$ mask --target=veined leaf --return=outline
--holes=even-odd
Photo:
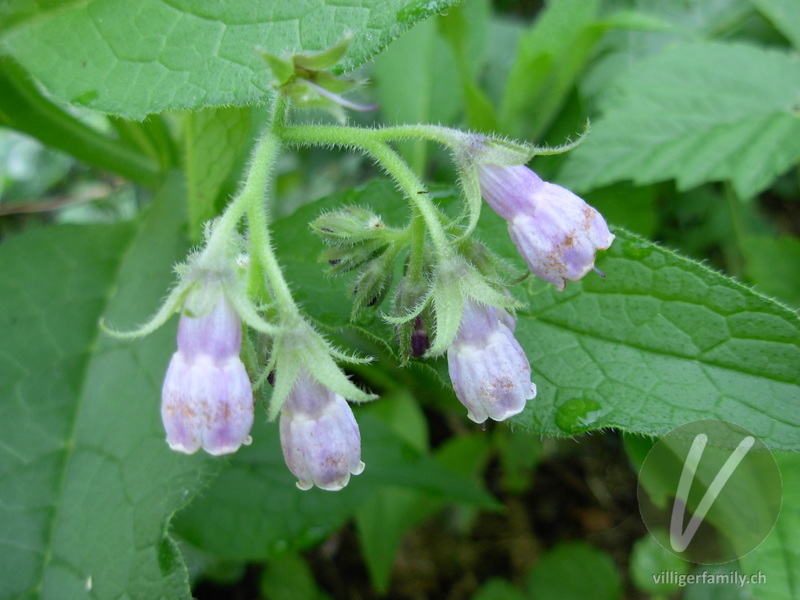
[[[248,2],[243,1],[222,3],[211,0],[138,0],[104,0],[63,4],[48,2],[36,7],[24,0],[18,0],[5,8],[6,20],[0,24],[0,50],[12,55],[59,100],[139,120],[150,112],[229,105],[248,105],[262,102],[269,96],[272,83],[270,71],[256,50],[276,54],[323,51],[337,44],[349,32],[354,40],[340,66],[346,72],[365,62],[415,23],[448,7],[454,0],[365,0],[351,4],[332,0]]]
[[[622,78],[616,90],[604,98],[602,116],[594,122],[589,139],[569,156],[560,177],[566,186],[584,191],[617,181],[631,180],[640,185],[674,178],[683,190],[711,181],[730,181],[740,197],[750,197],[767,187],[773,179],[800,160],[800,116],[797,111],[800,94],[800,58],[797,54],[732,43],[693,43],[675,46],[640,63]]]
[[[605,280],[592,273],[560,293],[549,287],[529,296],[530,307],[518,315],[517,336],[529,356],[539,393],[516,422],[541,433],[556,435],[609,427],[658,436],[681,424],[710,417],[734,422],[754,432],[772,449],[800,449],[800,318],[793,311],[704,266],[623,231],[616,231],[617,239],[598,265],[606,275]]]
[[[165,534],[168,517],[186,501],[213,470],[212,461],[202,456],[186,457],[170,451],[165,442],[158,409],[161,381],[174,345],[174,326],[165,328],[140,342],[120,342],[101,334],[98,321],[102,315],[118,326],[131,326],[153,311],[171,280],[171,264],[187,250],[178,228],[183,222],[177,197],[183,189],[173,180],[142,222],[112,225],[46,227],[20,235],[0,245],[0,295],[3,305],[0,323],[0,597],[49,599],[76,598],[190,599],[187,574],[173,541]]]

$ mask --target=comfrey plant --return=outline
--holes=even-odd
[[[163,386],[161,411],[168,445],[174,450],[190,454],[202,449],[213,455],[229,454],[250,443],[255,400],[267,381],[273,386],[266,413],[271,420],[278,419],[284,458],[301,489],[339,490],[364,470],[359,429],[349,404],[376,398],[353,383],[338,364],[370,361],[335,349],[302,313],[274,253],[265,204],[273,166],[285,146],[340,146],[365,153],[394,179],[410,204],[410,219],[403,229],[392,228],[369,209],[352,205],[321,215],[310,224],[327,246],[322,258],[334,274],[354,272],[352,316],[377,308],[391,295],[392,309],[382,317],[395,326],[402,360],[446,356],[454,391],[473,422],[502,421],[522,412],[537,393],[527,356],[514,335],[514,310],[521,305],[507,291],[511,280],[507,268],[487,247],[471,238],[484,200],[508,223],[509,234],[532,272],[561,290],[593,269],[596,251],[609,248],[614,238],[600,214],[566,189],[543,181],[525,165],[535,154],[563,152],[572,146],[548,149],[435,126],[411,125],[378,129],[291,124],[291,107],[326,106],[341,116],[343,108],[367,109],[340,96],[356,83],[336,78],[325,70],[343,56],[347,41],[324,53],[285,60],[265,55],[278,83],[269,124],[257,144],[241,188],[220,217],[207,224],[204,245],[177,269],[179,281],[154,319],[136,331],[116,334],[127,338],[146,335],[180,312],[177,349],[169,364]],[[432,140],[452,150],[466,207],[457,219],[445,217],[417,176],[389,144],[404,139]],[[396,261],[402,260],[401,279],[393,288]]]

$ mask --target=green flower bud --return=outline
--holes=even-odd
[[[351,246],[368,240],[384,238],[385,225],[379,216],[368,210],[357,206],[351,206],[336,211],[325,213],[310,223],[312,230],[322,238],[324,242],[330,245]]]
[[[282,94],[292,99],[295,106],[308,107],[319,107],[329,110],[338,117],[344,118],[343,108],[361,111],[373,110],[378,107],[374,105],[361,105],[344,98],[342,94],[359,86],[362,82],[353,79],[335,76],[326,70],[341,60],[349,47],[351,36],[347,35],[338,45],[319,53],[311,55],[296,54],[287,58],[279,58],[263,51],[259,52],[272,72],[278,88]]]

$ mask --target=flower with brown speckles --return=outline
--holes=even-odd
[[[478,169],[481,192],[490,207],[507,221],[510,237],[534,274],[564,290],[567,280],[578,281],[594,267],[596,251],[609,248],[614,238],[601,214],[568,189],[544,181],[525,165],[507,166],[479,163]]]
[[[243,444],[248,444],[254,417],[254,405],[251,384],[239,355],[241,344],[241,327],[238,315],[228,299],[221,293],[208,313],[197,317],[181,314],[178,332],[178,350],[172,356],[163,385],[161,412],[169,446],[174,450],[191,454],[202,448],[211,455],[220,455],[235,452]]]
[[[536,386],[530,381],[531,369],[527,357],[506,323],[511,317],[506,313],[502,318],[494,307],[478,303],[469,298],[465,298],[463,315],[459,331],[447,354],[449,374],[457,397],[468,410],[468,418],[482,424],[488,417],[499,422],[522,412],[527,402],[536,396]]]
[[[297,486],[304,491],[314,486],[330,491],[340,490],[348,484],[351,475],[359,475],[364,469],[364,464],[361,460],[361,441],[359,429],[350,406],[344,398],[314,379],[304,368],[298,375],[281,411],[280,420],[280,434],[282,449],[287,466],[298,479]]]

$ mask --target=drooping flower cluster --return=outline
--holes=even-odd
[[[563,291],[567,281],[579,280],[594,268],[596,252],[609,248],[614,239],[603,217],[583,200],[567,189],[544,181],[522,163],[529,158],[524,147],[475,135],[461,136],[456,153],[460,158],[469,197],[469,182],[475,182],[471,199],[471,223],[475,225],[480,205],[477,189],[492,209],[507,221],[510,237],[532,272]],[[536,394],[536,386],[530,381],[531,369],[527,357],[513,334],[515,322],[495,293],[476,290],[474,274],[469,273],[474,282],[460,285],[463,292],[463,310],[457,334],[450,334],[451,343],[447,351],[449,372],[457,397],[467,408],[469,418],[481,424],[488,418],[500,421],[520,413]],[[446,309],[458,303],[439,290],[438,324],[447,323]],[[478,259],[471,262],[482,271],[485,258],[479,254]],[[495,278],[486,273],[487,282]]]
[[[596,251],[609,248],[614,238],[602,216],[578,196],[563,187],[544,181],[525,165],[503,166],[479,162],[478,169],[481,193],[491,208],[507,221],[510,237],[533,273],[563,290],[567,281],[578,281],[593,268]]]
[[[394,177],[413,207],[410,222],[403,228],[391,228],[367,207],[351,206],[325,213],[310,224],[328,247],[321,256],[333,274],[355,271],[352,318],[369,319],[390,294],[395,276],[402,277],[394,289],[393,314],[382,316],[394,325],[403,359],[447,355],[449,373],[456,395],[474,422],[503,421],[522,412],[537,393],[527,356],[514,335],[515,319],[507,310],[521,306],[505,289],[509,283],[522,278],[481,243],[469,237],[477,225],[483,199],[508,222],[509,234],[531,271],[561,290],[593,269],[596,251],[608,248],[614,239],[601,215],[571,191],[543,181],[523,164],[530,158],[530,146],[436,127],[403,127],[363,131],[353,138],[353,146],[366,152]],[[151,322],[124,337],[147,335],[181,309],[176,351],[169,364],[162,390],[162,419],[171,449],[190,454],[202,449],[213,455],[230,454],[249,442],[254,418],[254,390],[241,358],[242,322],[252,330],[244,356],[257,389],[265,379],[274,385],[267,409],[270,420],[278,419],[283,456],[300,489],[339,490],[363,470],[360,431],[349,403],[375,399],[350,381],[336,361],[369,362],[337,350],[319,334],[298,308],[272,248],[268,222],[262,204],[270,173],[281,147],[287,144],[344,144],[348,127],[333,135],[329,128],[287,126],[288,98],[299,104],[360,108],[340,96],[356,82],[340,81],[324,70],[344,56],[347,41],[327,51],[285,59],[263,54],[275,77],[279,96],[274,105],[273,123],[256,145],[246,181],[219,220],[208,223],[205,248],[178,270],[182,278]],[[466,209],[455,221],[444,214],[389,142],[410,138],[435,140],[450,146],[459,164]],[[247,237],[239,234],[239,220],[247,218]]]
[[[218,299],[207,314],[196,316],[181,314],[177,338],[178,350],[173,354],[163,383],[161,412],[169,446],[174,450],[191,454],[202,448],[212,456],[235,452],[243,444],[247,444],[254,417],[254,404],[251,383],[239,355],[241,344],[241,325],[236,311],[224,294],[220,294]]]

